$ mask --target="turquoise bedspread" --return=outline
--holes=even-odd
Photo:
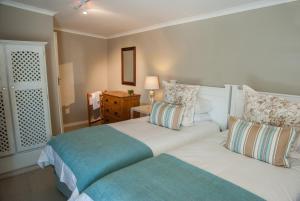
[[[97,126],[78,130],[57,136],[48,143],[73,172],[77,180],[77,187],[80,192],[86,188],[92,183],[102,177],[112,172],[142,160],[153,156],[151,149],[143,143],[107,125]]]
[[[88,195],[95,201],[242,201],[253,201],[264,200],[254,194],[208,172],[193,166],[166,154],[163,154],[159,156],[145,160],[110,174],[93,184],[83,192]]]

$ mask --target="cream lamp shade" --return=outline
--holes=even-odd
[[[149,90],[149,94],[150,104],[153,104],[155,94],[154,90],[159,89],[159,85],[158,78],[157,76],[147,76],[145,80],[144,88],[147,90]]]
[[[148,90],[154,90],[159,89],[159,85],[158,78],[157,76],[147,76],[145,80],[144,88]]]

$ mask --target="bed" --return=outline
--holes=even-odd
[[[153,158],[145,160],[115,172],[94,183],[88,188],[78,197],[77,201],[94,201],[109,200],[113,201],[120,200],[124,201],[147,200],[162,200],[166,201],[197,200],[261,200],[284,201],[295,201],[300,200],[300,158],[290,158],[291,166],[290,168],[277,167],[227,150],[224,146],[227,135],[227,131],[223,132],[205,136],[201,139]],[[237,116],[242,115],[243,105],[242,93],[237,86],[233,86],[232,89],[231,107],[230,114]],[[300,97],[280,94],[275,94],[292,100],[300,101]]]
[[[103,126],[101,128],[95,127],[83,129],[76,131],[71,135],[67,134],[59,136],[58,138],[51,141],[43,150],[37,163],[42,167],[53,165],[59,182],[63,183],[71,193],[70,200],[74,200],[79,194],[91,184],[106,175],[142,160],[179,147],[196,140],[226,128],[227,124],[227,117],[229,109],[230,86],[224,88],[210,87],[201,87],[199,96],[211,101],[212,107],[210,114],[212,121],[206,121],[190,127],[184,127],[179,131],[172,130],[150,124],[147,117],[138,119],[134,119]]]
[[[181,169],[173,172],[171,167],[164,168],[164,164],[168,164],[168,159],[152,158],[138,163],[113,173],[96,182],[87,189],[79,196],[78,201],[94,201],[109,200],[113,201],[118,200],[128,201],[143,200],[163,200],[167,201],[188,200],[214,200],[213,194],[224,200],[255,200],[292,201],[300,200],[300,165],[295,161],[291,168],[276,167],[266,163],[231,152],[223,147],[226,133],[216,133],[196,142],[184,146],[180,148],[159,156],[160,157],[175,157],[175,160],[179,160],[175,166],[179,166],[183,163],[188,164],[212,174],[231,183],[222,186],[222,189],[228,189],[229,196],[223,191],[220,192],[220,186],[213,186],[214,181],[209,178],[206,186],[215,187],[215,192],[210,189],[205,189],[211,193],[202,197],[202,193],[200,186],[198,191],[193,190],[193,185],[203,185],[192,179],[198,176],[199,172],[182,185],[184,179],[177,175],[184,175],[189,178],[191,174],[183,174],[190,171]],[[147,165],[144,169],[156,163],[157,169],[149,168],[146,173],[141,171],[141,166]],[[239,193],[241,187],[243,191],[241,197],[231,197],[230,192]],[[235,184],[235,188],[230,188],[227,185]],[[199,180],[206,179],[200,175]],[[185,189],[186,183],[189,187]],[[164,180],[170,181],[166,183]],[[173,197],[175,193],[177,197]],[[181,191],[181,194],[176,193]]]

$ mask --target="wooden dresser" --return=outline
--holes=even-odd
[[[121,91],[109,91],[104,93],[103,94],[103,100],[102,98],[103,104],[103,113],[104,123],[112,123],[116,122],[130,119],[130,111],[131,107],[139,106],[140,104],[140,95],[136,94],[130,96],[128,93]]]

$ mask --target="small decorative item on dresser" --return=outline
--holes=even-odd
[[[140,95],[136,94],[130,95],[127,92],[123,91],[109,91],[103,93],[103,109],[104,123],[112,123],[120,121],[122,121],[130,119],[130,108],[141,105],[140,104]]]
[[[136,118],[138,118],[144,116],[149,116],[151,112],[152,106],[150,105],[140,105],[142,106],[132,107],[131,110],[131,119]]]
[[[144,89],[149,90],[149,94],[150,104],[152,104],[154,100],[155,93],[154,90],[159,89],[159,85],[158,78],[157,76],[147,76],[145,80]]]
[[[130,89],[129,91],[128,89],[128,93],[130,96],[134,95],[134,90]]]

